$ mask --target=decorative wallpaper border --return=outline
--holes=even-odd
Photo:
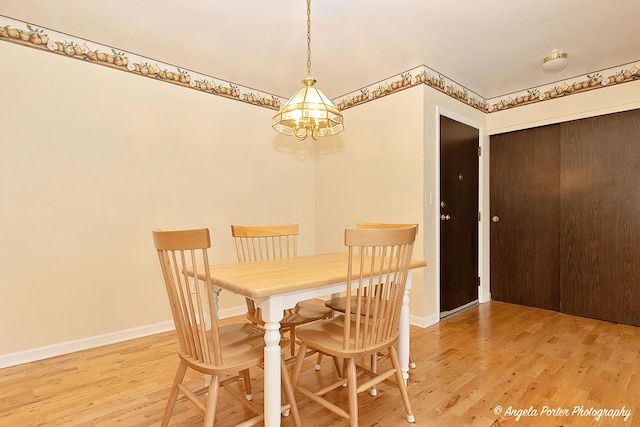
[[[287,102],[285,98],[190,70],[104,45],[20,21],[0,15],[0,41],[6,41],[41,50],[109,67],[143,76],[239,101],[275,110],[279,110],[281,103]]]
[[[37,49],[86,61],[227,98],[274,110],[278,110],[287,99],[273,94],[248,87],[125,51],[79,38],[0,15],[0,41],[6,41]],[[332,100],[341,111],[419,85],[425,84],[484,113],[490,113],[611,86],[640,79],[640,62],[633,62],[619,66],[537,87],[515,92],[498,97],[486,99],[425,65],[419,66],[336,98]]]
[[[340,110],[348,109],[366,102],[374,100],[399,91],[415,86],[423,84],[427,85],[483,112],[489,112],[489,105],[486,100],[469,89],[459,84],[425,65],[422,65],[360,89],[349,93],[332,100]]]
[[[489,112],[494,112],[538,102],[552,100],[557,98],[579,93],[583,93],[591,90],[603,88],[640,79],[640,62],[634,62],[583,75],[570,78],[534,88],[512,93],[504,96],[493,98],[488,100],[489,105]]]
[[[610,86],[640,79],[640,62],[633,62],[627,64],[575,77],[493,98],[486,99],[425,65],[420,66],[337,98],[333,100],[341,111],[361,104],[416,85],[425,84],[450,96],[457,100],[485,113],[491,113],[517,107]]]

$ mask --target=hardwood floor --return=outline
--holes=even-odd
[[[640,328],[567,315],[555,312],[497,302],[477,306],[426,329],[412,328],[412,353],[418,366],[410,372],[409,392],[418,426],[640,426]],[[0,370],[0,426],[147,426],[159,424],[177,364],[173,332],[153,336]],[[360,395],[360,426],[407,426],[397,390],[382,384],[375,399],[365,392]],[[300,413],[305,426],[346,426],[346,422],[297,394]],[[335,376],[332,361],[324,358],[321,372],[314,371],[315,356],[305,362],[301,381],[307,383],[323,382]],[[202,412],[186,401],[176,407],[171,425],[189,426],[202,424]],[[222,391],[217,422],[227,426],[240,421],[245,413]],[[588,415],[589,410],[621,410],[631,410],[630,418],[603,416],[597,421],[596,414]],[[253,371],[252,381],[256,402],[262,399],[262,371]],[[555,416],[542,413],[544,406],[570,414]],[[529,410],[529,414],[516,419],[516,410]],[[346,389],[336,400],[346,404]],[[571,415],[575,407],[583,407],[584,413]],[[290,420],[283,418],[283,426],[292,426]],[[202,378],[193,376],[190,381],[201,382]]]

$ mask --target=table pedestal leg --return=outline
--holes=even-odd
[[[276,299],[267,300],[263,305],[261,305],[265,331],[264,366],[264,422],[266,427],[273,427],[280,426],[281,416],[281,383],[280,360],[281,356],[280,341],[280,321],[283,317],[282,301]]]
[[[409,293],[411,286],[411,273],[409,273],[403,297],[400,316],[399,333],[399,341],[398,346],[399,360],[403,377],[406,383],[409,377],[409,359],[410,335],[409,318],[410,314],[409,307]]]

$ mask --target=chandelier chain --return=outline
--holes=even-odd
[[[310,76],[311,74],[311,0],[307,0],[307,75]]]
[[[343,117],[339,110],[320,90],[314,87],[316,81],[311,76],[311,0],[307,0],[307,77],[302,80],[304,86],[295,93],[280,109],[277,115],[273,116],[272,126],[276,131],[286,135],[294,136],[301,141],[310,136],[315,140],[326,136],[338,134],[344,130]]]

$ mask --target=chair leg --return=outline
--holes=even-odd
[[[377,364],[378,352],[371,354],[370,359],[371,357],[371,370],[373,373],[377,373]],[[369,394],[373,397],[377,396],[377,388],[375,384],[371,387]]]
[[[415,418],[413,413],[411,407],[407,390],[406,385],[404,381],[400,367],[399,359],[396,348],[392,345],[389,349],[389,351],[391,362],[396,374],[396,378],[407,416],[407,421],[411,423],[415,423]]]
[[[211,380],[211,383],[209,384],[205,415],[204,420],[204,426],[213,427],[214,425],[217,403],[218,396],[220,384],[220,378],[218,375],[214,375]]]
[[[409,366],[411,369],[415,369],[417,366],[415,362],[411,352],[409,354]]]
[[[284,357],[281,357],[282,386],[283,387],[287,402],[290,404],[290,413],[293,417],[294,425],[298,427],[301,427],[302,425],[298,410],[297,404],[295,399],[294,390],[288,371]]]
[[[349,415],[350,427],[358,427],[358,411],[357,388],[357,381],[355,359],[347,359],[345,362],[345,366],[347,377],[348,390],[349,410]]]
[[[251,386],[250,373],[249,369],[246,369],[241,372],[243,379],[244,386],[246,399],[250,401],[252,400],[252,390]]]
[[[301,344],[298,351],[298,355],[296,361],[293,371],[291,381],[294,386],[297,384],[302,367],[307,349],[307,347],[305,344]]]
[[[176,373],[164,414],[161,424],[162,427],[166,427],[167,426],[172,415],[173,410],[178,396],[179,390],[178,384],[181,383],[185,375],[188,366],[181,361]]]
[[[323,354],[320,352],[318,352],[317,359],[314,369],[317,371],[320,371],[321,367],[321,362],[323,358]]]
[[[295,354],[296,335],[295,326],[291,326],[290,329],[290,342],[291,356],[295,356],[296,352]]]
[[[344,365],[343,360],[339,358],[334,356],[333,359],[337,374],[338,374],[338,378],[344,378]]]

